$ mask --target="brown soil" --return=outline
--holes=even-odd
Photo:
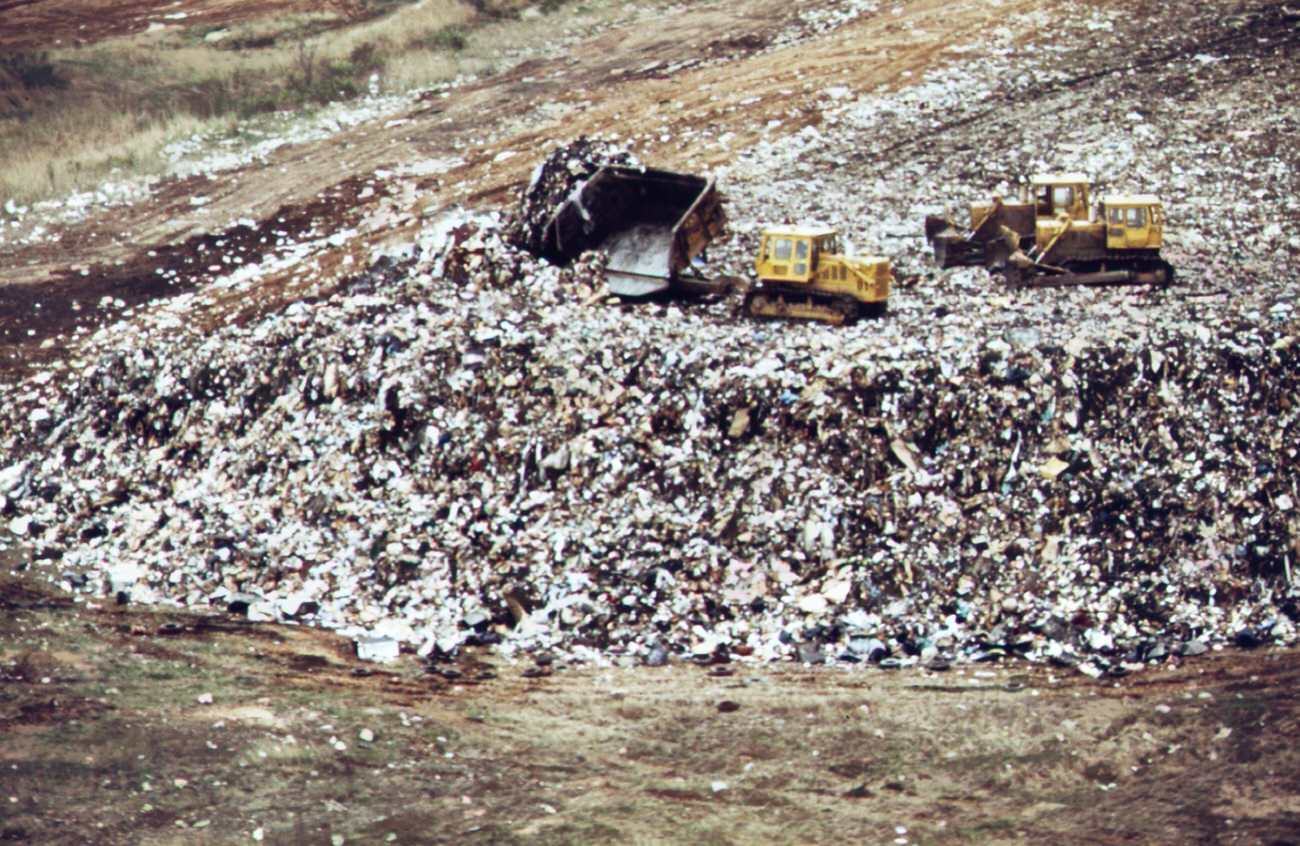
[[[0,12],[5,24],[0,30],[0,50],[35,50],[91,44],[111,38],[135,34],[147,30],[151,23],[215,27],[295,13],[304,14],[326,12],[360,15],[359,3],[350,4],[342,0],[324,4],[305,0],[259,0],[255,4],[244,0],[192,0],[179,7],[173,0],[0,0]],[[185,18],[168,18],[182,12]]]
[[[78,602],[10,575],[0,585],[0,841],[23,843],[246,843],[259,827],[267,842],[382,842],[392,833],[398,843],[832,842],[846,838],[915,843],[1295,843],[1300,824],[1300,757],[1291,741],[1300,727],[1293,691],[1300,680],[1300,655],[1293,651],[1223,652],[1103,682],[1023,664],[981,665],[942,674],[755,665],[528,669],[482,652],[432,669],[411,655],[390,666],[362,664],[342,638],[314,629]]]

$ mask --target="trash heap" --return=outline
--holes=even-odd
[[[506,240],[515,247],[540,255],[544,251],[545,230],[556,210],[601,167],[609,165],[640,166],[640,162],[628,152],[607,141],[581,137],[564,145],[558,146],[534,169],[528,186],[523,190],[517,206],[502,227]]]
[[[1271,11],[1211,63],[1192,54],[1148,65],[1156,85],[1180,79],[1180,100],[1122,117],[1132,131],[1116,140],[1114,114],[1133,90],[1125,73],[1051,82],[1061,57],[1020,65],[1022,29],[938,77],[877,94],[825,91],[824,133],[813,126],[747,148],[722,173],[734,235],[710,248],[710,264],[740,276],[752,260],[753,233],[762,223],[825,221],[894,258],[902,280],[885,317],[846,328],[749,321],[738,301],[620,305],[600,298],[600,256],[591,254],[564,271],[532,255],[550,210],[618,150],[592,142],[560,150],[540,168],[515,219],[502,228],[491,215],[447,213],[396,259],[384,259],[322,298],[206,333],[188,326],[182,298],[96,335],[67,371],[47,370],[7,391],[0,413],[0,524],[54,577],[88,592],[337,627],[382,655],[394,640],[435,658],[472,643],[659,663],[667,655],[934,665],[1018,655],[1105,674],[1220,644],[1294,643],[1300,607],[1294,581],[1300,558],[1300,326],[1293,244],[1268,223],[1295,193],[1294,148],[1259,145],[1248,130],[1220,137],[1212,168],[1195,127],[1217,115],[1273,132],[1293,117],[1246,104],[1290,83],[1254,72],[1279,49]],[[1171,249],[1183,286],[1164,292],[1002,293],[981,270],[934,273],[921,234],[923,214],[1006,189],[997,180],[1046,169],[1082,170],[1125,190],[1153,190],[1169,199]],[[1100,56],[1134,36],[1120,12],[1053,36]],[[1049,82],[1016,111],[990,108],[1006,79]],[[1015,115],[1070,114],[1072,144],[1062,145],[1054,123]],[[862,138],[902,139],[867,157]],[[1228,210],[1232,228],[1194,209]],[[970,165],[971,149],[1006,151]]]
[[[1224,639],[1291,640],[1298,608],[1290,583],[1296,539],[1299,350],[1295,320],[1234,323],[1221,339],[1157,327],[1141,338],[1082,338],[1052,323],[970,343],[910,337],[905,321],[883,321],[846,333],[819,326],[755,324],[721,306],[606,307],[581,303],[560,271],[510,247],[488,227],[398,262],[380,262],[329,299],[207,335],[187,334],[160,345],[105,340],[97,358],[64,382],[31,383],[5,411],[0,503],[9,529],[72,586],[134,600],[239,608],[257,619],[299,619],[445,656],[466,642],[638,656],[663,650],[713,659],[726,655],[943,662],[1015,653],[1103,670]],[[448,258],[514,273],[442,277]],[[969,316],[932,317],[932,327],[969,339]]]

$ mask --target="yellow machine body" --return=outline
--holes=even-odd
[[[838,231],[828,228],[784,228],[764,230],[756,263],[756,270],[760,283],[767,283],[782,287],[800,287],[833,296],[846,296],[866,304],[885,302],[889,296],[893,280],[891,263],[888,258],[875,256],[853,257],[843,255]]]
[[[1100,205],[1097,219],[1071,217],[1063,210],[1054,218],[1039,218],[1035,224],[1034,257],[1041,262],[1056,260],[1099,258],[1106,255],[1116,258],[1128,251],[1158,251],[1163,241],[1164,215],[1162,202],[1152,195],[1124,195],[1106,198]]]
[[[1037,218],[1055,218],[1063,214],[1076,221],[1086,221],[1090,218],[1089,199],[1090,181],[1086,175],[1071,173],[1064,174],[1045,174],[1032,177],[1028,186],[1029,194],[1028,201],[1034,205]]]
[[[813,320],[835,325],[851,322],[863,313],[884,310],[893,284],[892,264],[888,258],[875,256],[851,257],[843,253],[838,232],[832,228],[792,227],[767,229],[762,234],[756,264],[758,284],[745,298],[745,309],[752,317],[784,319]]]
[[[1062,174],[1045,174],[1034,176],[1027,186],[1022,186],[1020,202],[1005,202],[998,196],[990,203],[975,203],[970,206],[970,230],[977,231],[996,215],[998,224],[1006,225],[1022,234],[1029,234],[1026,225],[1035,220],[1054,219],[1063,214],[1074,220],[1086,222],[1089,218],[1089,203],[1090,183],[1086,176],[1081,174],[1066,173]]]
[[[1102,213],[1106,226],[1107,248],[1112,250],[1131,249],[1158,249],[1162,246],[1165,217],[1162,202],[1152,195],[1129,195],[1123,196],[1107,197],[1103,203]]]
[[[1023,188],[1018,202],[1008,202],[997,196],[989,203],[971,205],[969,230],[941,215],[926,216],[925,231],[940,267],[983,266],[1003,276],[1014,287],[1048,287],[1130,285],[1171,285],[1175,269],[1160,257],[1165,223],[1164,207],[1158,198],[1150,194],[1108,195],[1093,209],[1090,203],[1090,182],[1084,174],[1064,173],[1037,175]]]

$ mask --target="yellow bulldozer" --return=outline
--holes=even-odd
[[[843,253],[838,231],[825,227],[766,228],[762,234],[756,264],[758,283],[745,297],[745,313],[760,318],[816,320],[833,325],[849,323],[861,315],[883,313],[894,281],[889,258],[873,256],[851,257]]]
[[[925,232],[940,267],[983,266],[1005,278],[1013,287],[1048,287],[1130,285],[1167,285],[1173,282],[1174,268],[1160,257],[1165,221],[1163,203],[1152,195],[1108,195],[1097,205],[1095,217],[1089,202],[1090,185],[1087,177],[1079,174],[1036,175],[1025,189],[1019,202],[1006,202],[996,195],[991,203],[971,205],[968,227],[941,216],[926,217]]]

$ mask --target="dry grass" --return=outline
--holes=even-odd
[[[540,4],[506,0],[425,0],[396,6],[392,0],[370,0],[352,6],[353,21],[333,11],[261,19],[226,28],[200,27],[152,32],[32,58],[52,66],[56,83],[23,89],[21,103],[6,114],[3,96],[0,105],[0,203],[11,197],[23,203],[90,189],[108,177],[160,173],[167,164],[160,152],[170,142],[197,132],[222,133],[268,112],[299,110],[365,93],[374,74],[386,93],[429,87],[463,74],[489,74],[511,55],[551,40],[557,29],[576,17],[592,24],[616,12],[621,3],[611,0],[580,7],[549,0]]]
[[[0,149],[6,166],[0,180],[0,195],[27,201],[86,190],[116,174],[158,171],[164,164],[160,151],[173,138],[212,128],[214,124],[225,125],[228,121],[207,121],[181,113],[167,120],[158,120],[136,111],[121,113],[97,108],[79,111],[77,116],[61,113],[48,120],[22,125],[19,131],[6,135]]]

